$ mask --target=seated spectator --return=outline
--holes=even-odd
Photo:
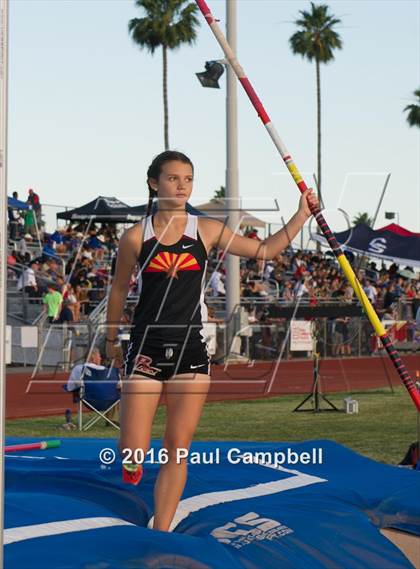
[[[61,276],[57,276],[56,279],[56,289],[63,295],[66,289],[66,286],[64,280]]]
[[[309,290],[308,283],[307,279],[302,278],[297,281],[297,282],[294,289],[294,295],[296,299],[297,299],[309,296]]]
[[[263,276],[264,280],[268,280],[272,278],[273,277],[274,269],[274,263],[270,261],[266,262],[265,265],[264,272]]]
[[[29,295],[30,303],[36,302],[34,299],[39,298],[39,290],[38,285],[35,274],[35,271],[39,270],[39,263],[36,261],[32,261],[26,269],[22,273],[18,280],[17,285],[17,290],[24,290],[25,293]]]
[[[56,281],[61,274],[61,268],[58,263],[56,259],[51,257],[47,257],[44,261],[42,268],[43,272],[47,275],[50,280]]]
[[[344,287],[344,295],[343,299],[346,303],[350,304],[353,302],[354,296],[354,290],[350,284],[348,283],[343,285]]]
[[[92,251],[93,257],[97,260],[102,260],[104,256],[104,239],[103,235],[97,235],[96,232],[92,232],[91,236],[88,241],[88,246]]]
[[[293,292],[292,283],[291,281],[286,281],[284,285],[283,291],[281,297],[284,301],[289,302],[294,300],[294,296]]]
[[[92,250],[87,243],[84,243],[82,247],[82,253],[81,255],[83,260],[86,260],[93,261],[93,254]]]
[[[80,314],[87,315],[87,306],[89,302],[88,293],[88,287],[82,282],[75,286],[75,293],[77,301],[79,305],[79,320],[80,318]]]
[[[49,238],[44,244],[42,251],[42,255],[43,261],[48,261],[48,259],[53,258],[59,258],[53,246],[53,243]]]
[[[335,289],[331,294],[331,298],[338,300],[344,300],[344,299],[346,292],[346,288],[345,283],[341,283],[339,287],[340,288]]]
[[[84,369],[86,367],[94,369],[102,370],[107,369],[101,363],[102,358],[99,349],[93,348],[88,356],[86,363],[82,364],[75,365],[72,370],[67,382],[67,391],[74,391],[80,388],[82,384],[81,379],[83,375]]]
[[[226,293],[225,286],[223,281],[223,277],[220,268],[216,268],[211,275],[209,283],[210,290],[211,292],[211,296],[215,297],[220,296],[224,296]]]
[[[264,284],[260,282],[257,282],[253,280],[252,280],[248,282],[243,294],[244,297],[251,297],[256,298],[254,297],[261,298],[267,296],[267,292],[264,288]]]
[[[61,306],[61,311],[60,309],[59,315],[56,321],[56,323],[61,324],[65,324],[63,323],[69,324],[73,322],[74,321],[73,314],[72,310],[70,308],[69,304],[70,304],[67,300],[63,300]]]
[[[82,385],[82,379],[85,372],[85,368],[91,369],[102,370],[108,369],[102,365],[102,357],[99,349],[93,348],[88,356],[86,363],[74,366],[67,382],[66,389],[70,392],[78,390]],[[109,419],[116,423],[119,421],[119,403],[106,415]]]
[[[22,236],[18,243],[17,249],[19,261],[20,263],[25,258],[27,254],[29,254],[27,243],[32,241],[32,236],[28,234],[23,236]]]
[[[136,265],[131,275],[129,283],[128,297],[138,296],[141,285],[141,274],[139,270],[139,267],[140,266]],[[116,255],[112,261],[116,260]],[[111,268],[111,274],[115,274],[113,273],[112,272],[112,266]],[[114,268],[115,271],[115,265],[113,268]]]
[[[364,288],[364,292],[365,292],[373,307],[375,307],[378,294],[376,287],[374,286],[374,282],[368,279],[367,283]]]
[[[52,246],[55,251],[57,255],[64,254],[66,253],[67,249],[66,245],[64,242],[64,230],[56,229],[52,234],[50,238],[50,240],[52,244]]]
[[[391,282],[386,288],[383,300],[383,307],[386,311],[397,299],[398,295],[396,291],[396,287],[395,282]]]
[[[63,301],[67,302],[68,307],[71,311],[73,316],[73,321],[78,322],[80,319],[80,303],[77,299],[76,293],[71,284],[69,283],[63,286]]]
[[[7,264],[10,265],[14,266],[17,262],[16,256],[16,252],[14,251],[13,251],[9,253],[7,257]]]
[[[92,286],[88,291],[88,295],[89,303],[87,308],[89,315],[101,301],[105,295],[104,283],[99,277],[95,276],[91,281]]]

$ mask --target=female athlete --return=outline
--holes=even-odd
[[[107,356],[118,360],[117,328],[123,313],[131,276],[135,265],[139,264],[139,298],[133,318],[130,342],[126,356],[121,399],[121,422],[120,451],[126,454],[130,448],[131,464],[123,464],[123,480],[135,484],[139,482],[142,474],[141,458],[149,451],[152,425],[161,395],[165,391],[167,416],[162,447],[167,454],[167,463],[161,463],[154,491],[154,509],[153,528],[165,531],[169,529],[186,482],[188,461],[177,456],[177,449],[189,449],[205,402],[210,383],[210,366],[202,322],[208,318],[204,297],[205,280],[208,254],[213,247],[219,247],[226,252],[242,257],[269,260],[286,248],[311,215],[308,203],[318,204],[310,189],[301,196],[298,210],[283,229],[260,242],[234,233],[220,221],[206,217],[190,215],[185,209],[192,192],[194,169],[191,160],[181,152],[167,151],[155,157],[148,171],[149,202],[146,218],[125,231],[120,240],[115,273],[109,297],[107,315]],[[157,197],[158,207],[155,215],[150,215],[153,197]]]

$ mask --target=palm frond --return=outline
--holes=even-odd
[[[197,34],[197,29],[200,24],[197,14],[198,10],[196,4],[185,0],[136,0],[136,5],[143,10],[144,18],[135,18],[129,21],[128,30],[134,42],[141,48],[146,48],[153,54],[157,47],[164,46],[170,49],[174,49],[185,43],[190,44],[195,41]]]
[[[315,60],[326,63],[334,59],[334,50],[342,48],[342,41],[338,33],[332,28],[341,22],[341,20],[328,13],[329,7],[326,5],[316,5],[311,1],[311,11],[303,10],[299,11],[300,17],[294,21],[299,30],[288,39],[293,53],[298,54],[310,61]]]
[[[406,106],[402,111],[407,112],[406,119],[410,127],[415,126],[420,127],[420,89],[415,89],[414,94],[415,98],[417,98],[417,102],[411,104]]]

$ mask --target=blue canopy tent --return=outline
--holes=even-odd
[[[127,223],[139,221],[145,216],[147,208],[147,204],[131,207],[114,197],[109,197],[99,196],[99,197],[77,208],[57,213],[57,219],[61,219],[73,221],[109,222],[114,223]],[[188,203],[186,206],[187,211],[195,215],[204,215],[199,211]]]
[[[401,264],[420,267],[420,236],[413,233],[406,235],[399,234],[388,228],[384,228],[375,230],[364,224],[360,224],[347,230],[335,234],[337,241],[344,250]],[[314,233],[313,238],[317,241],[326,246],[328,245],[324,237]]]

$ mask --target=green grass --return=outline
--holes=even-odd
[[[417,439],[417,414],[409,397],[404,388],[397,388],[394,394],[384,391],[374,391],[354,393],[353,397],[359,401],[359,415],[347,415],[343,413],[292,413],[293,410],[303,398],[302,396],[288,396],[262,400],[250,400],[212,403],[206,404],[194,440],[288,441],[299,441],[311,439],[329,439],[334,440],[376,460],[392,463],[399,463],[409,444]],[[86,432],[81,433],[77,431],[69,432],[62,431],[58,428],[64,421],[63,416],[31,419],[10,420],[6,422],[6,436],[39,437],[88,437],[109,438],[118,437],[117,431],[112,428],[106,428],[103,422]],[[165,420],[165,410],[162,406],[157,412],[152,433],[152,438],[162,438]],[[337,407],[342,408],[343,394],[334,394],[328,397]]]

